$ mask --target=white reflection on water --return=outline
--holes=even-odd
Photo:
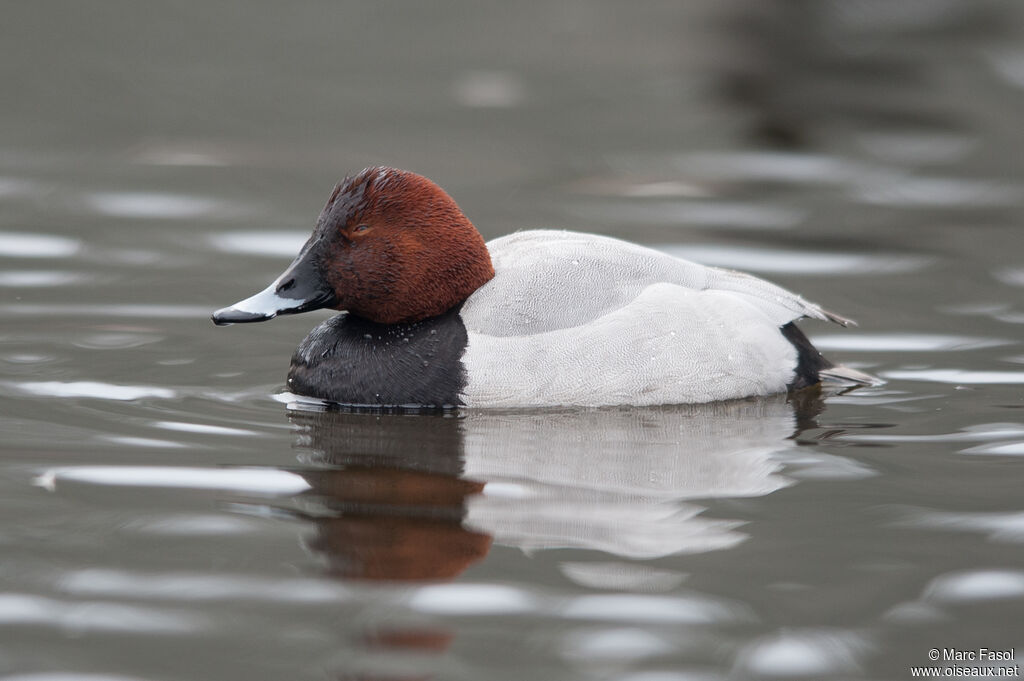
[[[827,155],[789,152],[752,151],[748,152],[704,152],[681,155],[675,159],[675,166],[682,170],[696,173],[703,177],[730,180],[753,180],[796,183],[794,184],[844,184],[859,178],[869,176],[877,170],[869,165]]]
[[[853,334],[837,335],[814,335],[814,346],[823,350],[842,350],[890,352],[920,352],[973,350],[1014,344],[1017,342],[1005,339],[936,334],[892,333],[888,334]]]
[[[31,258],[66,257],[76,254],[80,249],[82,244],[79,240],[60,236],[9,232],[0,232],[0,256]]]
[[[1020,456],[1024,455],[1024,442],[1010,442],[977,446],[967,449],[961,451],[961,453],[974,454],[980,454],[1010,456]]]
[[[862,637],[845,631],[808,630],[804,631],[789,631],[757,640],[739,655],[738,667],[748,673],[776,677],[820,677],[827,674],[852,673],[858,672],[861,666],[859,660],[869,647]]]
[[[907,514],[906,518],[897,522],[896,526],[975,532],[985,534],[989,540],[1014,543],[1024,543],[1024,512],[948,512],[925,509],[915,509]]]
[[[956,315],[985,316],[1002,322],[1014,324],[1024,324],[1024,312],[1015,310],[1013,305],[1009,303],[985,303],[942,306],[938,309],[943,312]]]
[[[234,515],[203,513],[167,513],[150,517],[140,514],[122,522],[119,527],[120,531],[137,533],[141,535],[190,537],[203,536],[220,536],[257,533],[262,528],[250,518]]]
[[[143,386],[119,385],[95,381],[43,381],[35,382],[29,381],[9,384],[14,388],[33,395],[67,398],[92,398],[128,401],[152,397],[159,398],[173,398],[176,394],[175,390],[154,386]]]
[[[635,627],[620,627],[618,628],[593,630],[579,629],[568,632],[562,644],[563,654],[568,657],[586,660],[632,661],[672,653],[677,647],[671,642],[651,632]]]
[[[74,316],[91,318],[96,317],[178,318],[209,318],[211,307],[189,306],[185,305],[143,304],[7,304],[0,306],[0,314],[25,316],[60,317]]]
[[[1024,384],[1024,372],[1002,371],[978,371],[954,369],[922,369],[920,370],[895,370],[884,372],[883,377],[889,379],[918,381],[935,382],[950,384]]]
[[[87,277],[79,273],[54,271],[7,271],[0,273],[0,286],[15,288],[36,288],[62,286],[83,281]]]
[[[1007,268],[996,271],[994,275],[998,280],[1009,285],[1024,287],[1024,268]]]
[[[172,389],[154,386],[119,385],[95,381],[45,381],[33,382],[29,381],[10,384],[16,389],[34,395],[67,398],[91,398],[128,401],[154,397],[159,398],[173,398],[177,393]]]
[[[634,409],[552,412],[473,413],[461,422],[465,478],[486,482],[483,494],[467,498],[466,526],[494,536],[496,541],[530,550],[561,547],[593,548],[633,559],[726,548],[742,542],[746,535],[736,530],[740,522],[702,517],[704,506],[684,501],[698,498],[760,496],[792,484],[782,473],[781,453],[794,448],[795,418],[791,406],[782,398],[647,411]],[[488,487],[497,484],[522,488],[517,494],[487,494]]]
[[[603,621],[693,624],[704,624],[720,622],[753,621],[755,617],[747,606],[710,597],[697,595],[689,596],[660,596],[633,594],[598,594],[580,596],[570,599],[559,611],[561,616],[568,619],[598,620]]]
[[[888,178],[885,182],[874,183],[854,191],[854,198],[868,204],[901,207],[968,207],[1013,205],[1019,201],[1021,194],[1016,187],[999,182],[943,178]]]
[[[193,147],[164,145],[154,145],[146,149],[141,150],[133,159],[136,163],[161,166],[210,167],[229,166],[232,161],[223,152],[219,155],[210,151],[208,145],[201,149],[197,146]]]
[[[214,435],[237,436],[247,436],[258,435],[257,431],[228,427],[186,422],[159,421],[152,424],[155,427],[175,431]]]
[[[159,219],[184,219],[195,218],[225,211],[227,207],[223,201],[204,197],[158,193],[108,192],[99,192],[86,196],[86,202],[97,213],[114,217],[142,219],[146,218]]]
[[[31,594],[6,593],[0,595],[0,624],[12,624],[46,626],[79,633],[86,632],[116,632],[122,634],[183,634],[205,630],[204,620],[178,612],[172,613],[146,606],[117,604],[102,602],[76,602],[60,600]]]
[[[583,194],[637,198],[660,198],[679,197],[692,198],[705,197],[710,194],[709,190],[696,184],[682,181],[677,178],[669,179],[661,178],[657,179],[637,177],[633,172],[627,177],[599,177],[585,178],[571,183],[569,189]]]
[[[312,453],[299,459],[343,467],[309,476],[316,494],[334,504],[367,503],[367,498],[351,489],[363,478],[377,481],[374,507],[408,506],[410,490],[445,489],[458,501],[466,543],[490,541],[527,550],[578,548],[601,551],[633,560],[729,548],[745,540],[740,521],[707,517],[701,499],[767,495],[792,483],[793,478],[849,479],[875,475],[871,469],[838,456],[821,455],[796,446],[797,416],[784,395],[766,399],[649,409],[510,411],[470,410],[457,419],[387,415],[376,428],[364,414],[296,411],[298,445]],[[615,582],[637,578],[619,570],[598,574],[567,566],[569,578]],[[346,528],[344,519],[323,526],[324,546],[346,555],[353,547],[334,541]],[[408,437],[419,437],[424,459],[409,458]],[[459,470],[441,468],[425,478],[419,467],[433,470],[446,460]],[[345,469],[349,464],[372,467],[357,474]]]
[[[285,231],[233,231],[210,235],[208,240],[214,248],[224,252],[280,258],[296,255],[309,237],[309,232]]]
[[[971,180],[959,178],[916,177],[896,168],[867,164],[824,155],[780,152],[727,152],[689,154],[678,158],[675,165],[682,170],[697,173],[700,177],[727,180],[749,180],[791,183],[801,185],[828,184],[848,187],[853,199],[870,204],[900,207],[933,206],[957,207],[1014,205],[1021,197],[1020,190],[1008,183],[991,180]],[[953,153],[961,153],[955,147]]]
[[[5,198],[31,195],[43,189],[33,181],[21,178],[5,176],[0,176],[0,198]]]
[[[49,362],[54,361],[56,356],[30,353],[17,353],[0,356],[1,360],[14,364],[32,364]]]
[[[760,202],[718,201],[683,201],[649,200],[641,202],[634,201],[598,206],[589,205],[570,208],[574,216],[607,224],[699,225],[703,227],[777,229],[793,228],[804,220],[806,213],[801,210]]]
[[[218,574],[174,572],[144,573],[109,569],[80,569],[66,573],[56,586],[60,592],[83,596],[90,596],[180,601],[185,593],[188,600],[205,601],[233,600],[300,603],[337,602],[350,596],[349,590],[337,582],[311,578],[293,578],[223,573]]]
[[[684,582],[687,575],[677,571],[657,568],[639,563],[613,561],[599,562],[564,561],[558,565],[562,573],[575,583],[588,588],[642,592],[670,591]]]
[[[708,596],[699,595],[681,596],[643,595],[622,593],[573,596],[566,598],[541,597],[517,586],[479,583],[450,583],[422,586],[415,590],[407,602],[408,607],[415,611],[433,614],[455,616],[481,616],[502,614],[529,613],[573,620],[602,621],[629,623],[655,623],[700,624],[756,620],[748,606]]]
[[[523,589],[507,585],[458,583],[460,584],[441,584],[422,587],[416,590],[408,602],[408,607],[420,612],[449,615],[480,615],[534,612],[540,605],[533,595]]]
[[[952,621],[951,617],[941,608],[933,604],[920,601],[909,601],[897,604],[882,614],[881,619],[885,621],[904,624],[918,625]]]
[[[923,599],[944,602],[968,602],[998,600],[1014,598],[1024,598],[1024,572],[1017,570],[990,569],[948,573],[933,579],[924,590]]]
[[[69,466],[47,469],[32,481],[36,485],[52,491],[57,489],[62,482],[73,482],[102,485],[157,488],[184,488],[188,489],[232,491],[276,495],[287,495],[298,494],[311,488],[309,483],[301,476],[278,469],[258,468],[214,468],[147,466]]]
[[[807,453],[802,447],[777,454],[778,461],[786,463],[786,472],[792,478],[802,480],[853,480],[873,477],[878,474],[875,470],[860,462],[841,456],[825,454],[819,452]]]
[[[133,448],[184,448],[188,446],[183,443],[171,440],[117,435],[100,436],[105,441]]]
[[[888,273],[917,271],[927,267],[932,260],[924,256],[870,253],[839,253],[828,251],[793,251],[764,248],[746,248],[733,246],[660,244],[653,247],[674,256],[704,264],[761,272],[784,273],[793,275],[806,274],[859,275],[869,272],[881,272]]]

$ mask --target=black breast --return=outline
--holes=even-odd
[[[462,403],[459,396],[466,384],[466,371],[460,359],[469,340],[457,307],[439,316],[418,322],[399,324],[377,324],[349,314],[339,314],[316,327],[301,343],[293,356],[288,377],[288,388],[294,393],[351,405],[410,406],[455,406]]]

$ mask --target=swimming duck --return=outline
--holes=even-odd
[[[295,350],[287,380],[292,393],[350,405],[512,407],[638,405],[699,403],[770,394],[816,385],[824,378],[871,384],[872,377],[827,361],[793,322],[805,316],[847,325],[852,322],[771,283],[741,272],[704,266],[624,241],[594,234],[544,230],[520,231],[487,243],[449,195],[432,181],[412,172],[374,166],[336,185],[311,235],[291,265],[267,289],[211,315],[217,325],[268,320],[276,316],[326,308],[344,311],[317,326]]]

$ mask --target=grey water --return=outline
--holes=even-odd
[[[941,674],[1008,673],[1024,656],[1024,5],[988,0],[475,3],[215,2],[6,3],[0,36],[0,679],[24,681],[299,679],[515,679],[665,681],[736,679],[908,679],[938,651],[1014,650],[1004,660],[937,661]],[[320,411],[295,403],[282,389],[291,351],[325,311],[219,330],[208,314],[265,286],[291,261],[336,180],[373,163],[419,171],[448,189],[487,239],[525,228],[564,228],[612,235],[766,277],[860,323],[850,330],[808,320],[801,326],[828,357],[885,378],[884,386],[708,405],[653,408],[400,414]]]

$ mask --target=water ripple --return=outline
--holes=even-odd
[[[689,624],[701,624],[742,621],[750,621],[755,618],[747,606],[736,603],[730,603],[702,596],[675,597],[627,594],[598,594],[574,597],[562,608],[560,614],[569,619],[601,620],[612,621]]]
[[[210,235],[209,242],[216,249],[224,252],[280,258],[287,257],[298,252],[309,237],[308,232],[276,231],[234,231]]]
[[[875,253],[838,253],[830,251],[797,251],[761,248],[743,248],[734,246],[661,244],[654,247],[673,256],[706,264],[752,271],[796,275],[806,274],[857,275],[868,272],[885,273],[900,273],[918,271],[928,266],[933,261],[925,256]]]
[[[189,219],[225,212],[226,205],[223,201],[205,197],[157,193],[131,192],[99,192],[86,196],[86,202],[97,213],[113,217],[144,219]]]
[[[34,381],[9,384],[14,388],[32,395],[65,398],[91,398],[126,401],[130,401],[153,397],[167,399],[175,397],[177,393],[172,389],[154,386],[143,386],[119,385],[96,381]]]
[[[165,612],[149,607],[98,602],[71,602],[30,594],[6,593],[0,595],[0,625],[38,625],[49,626],[78,633],[91,631],[114,632],[121,634],[182,634],[198,632],[206,628],[205,623],[200,619],[180,613]]]
[[[1024,598],[1024,571],[991,569],[948,573],[934,579],[925,589],[923,599],[944,602],[972,602]]]
[[[6,199],[14,197],[24,197],[39,193],[42,188],[36,182],[22,178],[6,176],[0,176],[0,199]]]
[[[678,156],[674,164],[681,170],[695,172],[704,177],[729,180],[750,180],[784,182],[799,184],[844,184],[861,177],[870,176],[874,171],[873,166],[826,155],[799,153],[762,151],[745,152],[701,152]]]
[[[838,436],[843,440],[869,442],[952,442],[1000,440],[1011,437],[1024,436],[1024,424],[1010,423],[988,423],[969,426],[954,432],[931,434],[913,434],[909,435],[891,434],[850,434]]]
[[[854,480],[872,477],[878,475],[877,471],[863,463],[842,456],[825,454],[820,452],[808,452],[798,449],[790,452],[784,452],[776,455],[777,459],[786,464],[786,474],[794,478],[804,480]]]
[[[232,515],[223,515],[195,513],[181,514],[165,513],[155,517],[135,517],[122,523],[121,530],[128,532],[136,532],[141,535],[192,537],[201,536],[220,536],[257,533],[261,528],[250,519]]]
[[[897,522],[897,526],[901,526],[945,530],[976,532],[985,534],[989,540],[1013,543],[1024,543],[1024,512],[959,512],[955,513],[923,509],[917,509],[907,514],[906,518]]]
[[[53,304],[12,304],[0,305],[0,314],[23,316],[62,317],[72,316],[89,318],[96,317],[166,318],[183,319],[209,318],[212,307],[157,304],[73,304],[55,303]]]
[[[663,596],[613,593],[575,596],[567,598],[549,597],[543,598],[522,588],[509,585],[472,583],[430,585],[418,588],[407,603],[411,609],[421,612],[441,615],[456,616],[506,615],[515,614],[546,614],[560,619],[633,623],[701,624],[730,622],[748,622],[756,619],[748,606],[701,595],[679,596]]]
[[[76,347],[95,350],[120,350],[139,347],[165,340],[165,336],[147,333],[125,332],[110,332],[106,333],[96,333],[88,334],[71,343]]]
[[[135,448],[184,448],[187,446],[183,443],[171,440],[118,435],[103,435],[100,439],[109,442],[124,446]]]
[[[200,434],[234,436],[248,436],[257,435],[258,433],[252,430],[204,424],[185,422],[158,421],[151,424],[155,427],[175,431],[194,433]]]
[[[408,603],[409,608],[422,612],[445,615],[481,615],[525,613],[535,611],[539,606],[539,602],[526,590],[508,585],[490,584],[442,584],[422,587],[416,590]]]
[[[63,286],[84,281],[87,277],[81,273],[56,271],[12,271],[0,272],[0,286],[11,288],[35,288]]]
[[[815,335],[814,344],[818,349],[890,352],[912,352],[963,351],[988,348],[1016,344],[1016,341],[1004,339],[938,334],[889,333],[887,334],[867,334]]]
[[[977,147],[977,141],[965,135],[901,131],[897,133],[878,132],[866,133],[859,136],[860,144],[876,157],[899,164],[921,164],[952,163],[963,157]]]
[[[34,479],[33,484],[52,491],[62,482],[74,482],[100,485],[161,488],[180,488],[244,492],[277,495],[294,495],[311,489],[309,483],[299,475],[278,469],[266,468],[218,468],[143,466],[69,466],[48,469]]]
[[[993,274],[998,280],[1006,284],[1014,286],[1024,287],[1024,268],[1008,268],[1004,269],[998,270]]]
[[[1016,441],[993,444],[982,445],[963,450],[959,453],[974,454],[980,454],[1010,456],[1024,456],[1024,441]]]
[[[860,659],[869,646],[862,638],[848,632],[812,631],[790,631],[758,640],[741,654],[738,666],[749,673],[774,677],[787,676],[818,677],[843,673],[854,673],[860,670]]]
[[[1019,88],[1024,88],[1024,51],[1017,49],[1002,48],[989,50],[986,55],[994,72],[1012,86]]]
[[[135,599],[209,601],[241,600],[247,602],[329,603],[347,600],[351,597],[350,591],[338,583],[310,578],[259,577],[243,574],[152,573],[148,574],[110,569],[82,569],[70,573],[60,579],[57,588],[61,592],[82,596]]]
[[[0,256],[29,258],[68,257],[77,253],[81,247],[81,240],[51,235],[8,232],[0,232]]]
[[[983,384],[987,385],[1004,384],[1024,384],[1024,372],[1002,371],[986,371],[951,369],[921,369],[919,370],[895,370],[884,372],[883,377],[889,379],[934,382],[957,385],[968,384]]]
[[[886,182],[860,188],[854,192],[854,198],[868,204],[898,207],[961,207],[1014,205],[1020,200],[1020,191],[1015,187],[995,181],[955,179],[951,178],[887,178]]]
[[[786,229],[794,227],[802,222],[807,214],[803,211],[762,202],[670,200],[649,200],[641,202],[633,202],[596,206],[589,205],[576,207],[570,210],[574,216],[587,220],[600,221],[606,224],[620,224],[624,222],[631,224],[677,225],[699,225],[703,227],[777,229]]]
[[[705,668],[698,669],[650,670],[639,671],[634,673],[629,673],[616,677],[620,681],[725,681],[727,677]]]
[[[588,588],[640,592],[665,592],[677,588],[686,578],[686,574],[673,570],[658,569],[647,565],[614,561],[600,562],[563,561],[559,566],[562,573],[569,579],[575,583]]]
[[[611,629],[572,631],[567,634],[563,643],[566,657],[593,660],[633,661],[671,653],[676,649],[674,645],[662,637],[640,628],[615,628]]]

